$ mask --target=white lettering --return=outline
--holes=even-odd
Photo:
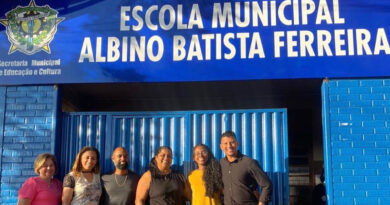
[[[314,41],[314,36],[312,32],[308,31],[300,31],[300,56],[305,57],[306,55],[306,51],[308,52],[309,56],[315,56],[314,50],[312,46],[312,45]]]
[[[345,35],[345,30],[339,29],[337,30],[334,31],[335,40],[334,38],[335,46],[335,55],[338,56],[344,56],[346,55],[346,51],[341,47],[345,45],[345,40],[342,38],[341,37]]]
[[[280,56],[280,48],[285,46],[285,45],[284,41],[281,41],[281,37],[284,37],[284,32],[279,31],[274,33],[274,57],[276,58],[280,58],[281,54]]]
[[[169,30],[174,26],[175,20],[175,12],[174,8],[170,5],[164,5],[161,9],[159,13],[159,23],[162,29],[165,30]],[[167,25],[165,22],[165,14],[166,10],[169,14],[169,21]]]
[[[345,23],[345,19],[344,18],[340,18],[339,5],[339,1],[337,0],[333,0],[333,7],[334,19],[334,23],[337,24],[343,24]]]
[[[132,28],[134,31],[140,31],[143,27],[144,23],[143,19],[139,16],[138,12],[142,12],[143,10],[142,6],[137,6],[133,8],[132,15],[135,20],[136,20],[137,24],[138,25],[133,25]]]
[[[145,21],[147,26],[150,30],[154,30],[154,31],[158,30],[158,29],[157,25],[152,23],[151,20],[151,16],[153,12],[158,10],[158,6],[156,5],[152,5],[154,6],[149,7],[146,12],[145,17]]]
[[[249,59],[253,59],[256,54],[260,57],[258,58],[265,58],[265,55],[261,39],[260,34],[258,32],[254,32],[253,35],[251,45],[248,56]]]
[[[329,10],[328,5],[326,0],[320,0],[318,4],[319,5],[318,8],[316,20],[316,24],[320,24],[325,20],[327,24],[332,24],[332,19]]]
[[[384,51],[386,55],[390,54],[390,49],[388,39],[386,34],[384,28],[379,28],[377,32],[377,36],[375,44],[374,54],[377,55],[379,55],[381,51]]]
[[[232,12],[231,3],[227,2],[225,2],[223,6],[223,12],[220,3],[214,3],[214,6],[212,20],[212,28],[218,28],[219,23],[220,24],[220,28],[225,28],[226,22],[226,20],[229,28],[233,27],[233,21]]]
[[[235,21],[237,26],[240,27],[247,27],[249,25],[250,21],[249,14],[250,16],[250,3],[248,2],[244,2],[244,19],[242,22],[240,18],[241,18],[241,2],[236,2],[235,5]]]
[[[120,18],[121,16],[120,21],[120,30],[123,31],[129,31],[130,29],[130,27],[126,25],[126,21],[127,23],[130,19],[130,17],[125,13],[129,11],[130,11],[130,7],[128,6],[123,6],[121,7]]]
[[[83,42],[79,58],[79,63],[83,63],[85,58],[87,58],[89,62],[94,62],[93,52],[91,43],[91,39],[89,37],[85,37]]]
[[[363,49],[367,55],[372,55],[372,52],[368,44],[371,38],[371,35],[369,31],[365,29],[356,29],[356,39],[357,55],[363,55]]]
[[[185,38],[183,36],[179,35],[175,35],[173,38],[173,61],[180,61],[184,59],[186,55],[186,51],[184,47],[185,45]]]
[[[293,38],[297,36],[297,31],[287,31],[287,56],[290,57],[296,57],[298,56],[298,52],[294,50],[294,46],[295,48],[297,45],[297,41]]]
[[[119,48],[120,42],[118,38],[114,37],[108,37],[107,50],[107,62],[114,62],[118,60],[120,56],[120,53]]]
[[[315,10],[315,5],[313,1],[311,0],[302,0],[302,14],[301,12],[302,18],[302,25],[307,25],[308,23],[308,16],[314,12]]]
[[[102,56],[102,39],[101,37],[97,37],[96,44],[96,62],[104,62],[106,61],[106,57]]]
[[[130,40],[130,62],[135,62],[136,54],[140,62],[146,61],[145,60],[145,43],[146,41],[144,36],[141,36],[139,42],[137,41],[136,37],[131,37]]]
[[[192,8],[191,13],[189,18],[188,29],[192,29],[195,25],[200,29],[202,29],[204,28],[201,14],[199,8],[198,4],[194,4]]]
[[[159,61],[162,57],[163,56],[164,48],[163,40],[158,36],[154,35],[149,40],[147,44],[147,53],[148,57],[151,61],[155,62]],[[154,55],[153,50],[154,50],[153,48],[155,43],[157,43],[157,51],[156,55]]]
[[[324,56],[324,50],[328,56],[332,56],[333,55],[332,53],[329,45],[331,41],[331,35],[328,31],[324,30],[321,30],[317,31],[317,44],[318,56]]]
[[[287,1],[283,1],[280,5],[278,11],[279,18],[281,22],[285,25],[292,25],[292,20],[287,19],[284,14],[286,12],[284,11],[286,6],[291,6],[291,0],[285,0]]]

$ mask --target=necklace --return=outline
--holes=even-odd
[[[128,176],[129,175],[126,175],[124,180],[121,185],[120,183],[119,185],[117,178],[115,173],[114,175],[115,181],[118,186],[120,187],[124,186],[127,180]]]

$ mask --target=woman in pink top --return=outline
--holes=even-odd
[[[53,176],[57,169],[55,156],[51,154],[47,153],[42,154],[38,155],[34,162],[34,170],[39,176],[28,178],[24,184],[23,184],[18,193],[18,205],[56,205],[61,204],[62,185],[60,181],[53,178]]]

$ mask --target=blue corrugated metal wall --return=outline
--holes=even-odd
[[[111,153],[116,146],[124,146],[129,150],[130,164],[131,169],[141,174],[147,169],[150,160],[159,146],[166,145],[171,147],[174,155],[173,166],[187,174],[193,167],[191,152],[193,146],[199,143],[203,143],[209,146],[217,158],[222,158],[223,154],[219,147],[220,135],[227,130],[232,130],[236,132],[240,146],[241,152],[257,160],[273,181],[274,186],[273,205],[287,205],[289,196],[288,175],[288,152],[287,129],[287,109],[268,109],[266,110],[245,110],[211,111],[148,112],[133,112],[121,113],[117,112],[103,113],[65,113],[63,121],[63,132],[61,152],[61,177],[70,169],[76,154],[81,147],[87,145],[94,146],[100,150],[102,172],[108,172],[112,170]]]

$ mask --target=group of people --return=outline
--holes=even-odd
[[[124,147],[117,147],[112,154],[112,161],[116,167],[113,173],[100,176],[99,153],[95,147],[83,147],[77,155],[71,171],[64,177],[63,184],[53,177],[57,169],[55,156],[47,153],[39,154],[34,163],[34,171],[40,176],[28,178],[19,191],[18,204],[22,205],[27,204],[52,205],[63,204],[67,205],[128,204],[142,205],[146,204],[153,205],[182,205],[189,201],[194,205],[264,205],[271,200],[272,184],[269,178],[256,161],[238,152],[238,144],[235,133],[230,130],[221,135],[220,146],[226,157],[218,162],[206,145],[198,144],[193,149],[193,160],[198,167],[191,172],[187,178],[181,173],[171,169],[173,154],[171,148],[166,146],[160,147],[150,162],[149,169],[140,177],[135,173],[128,169],[129,162],[128,153]],[[257,187],[261,186],[260,193]]]

